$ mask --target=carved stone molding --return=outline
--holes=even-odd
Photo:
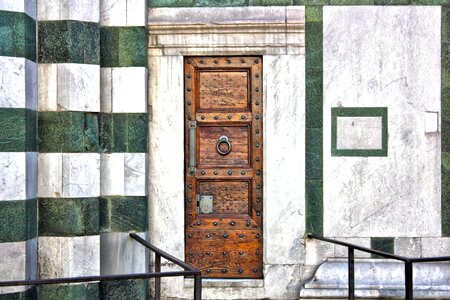
[[[160,8],[149,9],[148,19],[149,41],[149,55],[153,56],[168,55],[179,55],[220,53],[220,55],[237,55],[243,53],[262,54],[305,54],[305,16],[303,7],[243,7],[241,8]]]

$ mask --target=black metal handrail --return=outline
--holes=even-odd
[[[182,261],[161,250],[140,237],[134,233],[130,233],[130,236],[138,242],[155,253],[155,272],[147,273],[113,275],[90,276],[49,279],[29,280],[0,281],[0,287],[15,286],[45,285],[48,284],[64,284],[85,282],[104,281],[138,279],[155,278],[155,299],[160,300],[161,298],[161,277],[174,277],[179,276],[194,277],[194,300],[201,300],[201,272]],[[161,272],[161,257],[162,257],[170,261],[183,268],[185,270],[181,271]]]
[[[354,262],[354,250],[357,250],[401,261],[405,263],[405,300],[413,300],[413,263],[428,262],[450,261],[450,256],[431,257],[419,258],[410,258],[393,254],[360,246],[345,242],[327,238],[308,233],[307,237],[347,247],[348,249],[348,299],[353,300],[355,299]]]

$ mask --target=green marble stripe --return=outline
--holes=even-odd
[[[306,231],[312,233],[319,235],[323,235],[323,39],[322,6],[306,6],[306,38],[305,42],[306,46],[306,63],[305,67],[306,77],[306,102],[305,106],[306,114],[306,130],[305,153],[306,164],[305,175],[305,197],[306,201],[305,205],[306,213]]]
[[[39,63],[69,63],[92,64],[100,64],[100,31],[99,24],[97,23],[69,20],[63,20],[61,21],[40,21],[38,27],[38,59]]]
[[[0,152],[17,152],[36,151],[36,139],[37,133],[36,129],[37,125],[36,116],[36,112],[28,109],[20,108],[0,108]]]
[[[37,237],[37,203],[36,199],[30,199],[28,200],[0,201],[0,214],[1,218],[0,227],[0,243],[25,241]]]
[[[306,192],[305,202],[306,220],[306,224],[305,228],[307,233],[312,233],[323,237],[323,180],[306,180],[305,190]]]
[[[99,232],[99,202],[98,198],[38,198],[39,208],[39,236],[76,236],[97,235]]]
[[[441,220],[442,236],[450,237],[450,6],[443,6],[442,9],[441,32],[441,69],[442,67],[441,76]]]
[[[37,299],[54,300],[96,300],[100,299],[99,287],[99,283],[91,283],[89,284],[82,284],[60,285],[42,285],[37,288]],[[133,299],[131,298],[122,298],[125,299]],[[100,298],[103,299],[109,299],[107,298]]]
[[[40,112],[38,115],[38,133],[39,141],[38,148],[41,153],[61,152],[70,153],[126,152],[133,153],[141,153],[147,151],[147,115],[144,113],[98,113],[76,112]]]
[[[377,250],[385,252],[394,254],[394,238],[390,237],[372,237],[370,240],[371,245],[371,249]],[[382,256],[371,254],[372,259],[373,258],[383,258],[383,256]]]
[[[20,57],[24,57],[35,62],[36,60],[36,21],[25,13],[5,11],[0,11],[0,56]]]
[[[149,282],[147,279],[138,279],[136,280],[107,281],[100,282],[100,292],[102,299],[117,300],[129,299],[138,300],[143,300],[150,299],[150,295]]]
[[[100,44],[101,44],[100,63],[102,67],[147,67],[147,33],[145,27],[101,27]]]
[[[143,113],[120,113],[110,114],[102,113],[99,115],[100,131],[100,146],[103,152],[119,152],[140,153],[147,152],[147,114]]]
[[[142,232],[147,230],[147,197],[143,196],[116,196],[112,197],[100,197],[100,226],[102,232],[129,232],[131,231]]]
[[[99,145],[99,129],[97,113],[73,112],[39,112],[38,117],[38,133],[39,141],[38,148],[40,153],[57,152],[97,152],[100,150]]]

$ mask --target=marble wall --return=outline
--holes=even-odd
[[[427,132],[425,125],[428,112],[440,113],[440,7],[352,7],[330,7],[323,8],[324,44],[324,147],[323,173],[324,177],[324,235],[335,237],[439,237],[441,233],[440,182],[440,136],[438,132]],[[350,108],[387,107],[388,139],[387,153],[386,157],[349,156],[331,155],[331,109],[337,107]],[[377,136],[368,132],[364,135],[366,147],[377,147]],[[338,130],[338,141],[342,138]]]

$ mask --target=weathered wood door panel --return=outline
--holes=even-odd
[[[185,86],[185,221],[186,261],[201,270],[205,278],[263,278],[263,230],[262,226],[263,210],[263,150],[262,57],[185,57]]]

